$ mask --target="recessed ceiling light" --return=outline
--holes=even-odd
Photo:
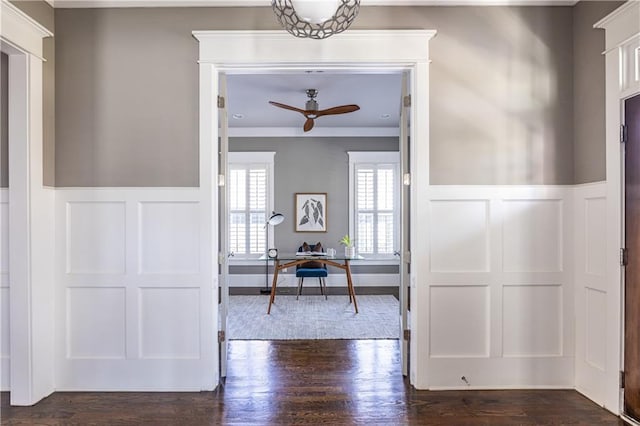
[[[232,118],[238,120],[240,120],[244,118],[244,115],[243,114],[235,113],[237,114],[232,114]]]
[[[385,114],[381,114],[380,117],[380,119],[384,119],[385,120],[390,118],[390,114],[386,113]]]

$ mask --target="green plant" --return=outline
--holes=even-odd
[[[339,239],[339,243],[347,247],[352,247],[353,245],[353,241],[349,235],[347,233],[340,241]]]

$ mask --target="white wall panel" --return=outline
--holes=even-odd
[[[9,224],[8,220],[9,216],[8,206],[8,202],[4,201],[3,202],[0,197],[0,274],[4,275],[8,274],[9,264]],[[2,191],[6,193],[6,190]]]
[[[430,294],[430,356],[437,357],[459,358],[464,357],[487,357],[489,353],[489,295],[487,286],[432,286]]]
[[[0,357],[4,358],[8,358],[10,354],[9,347],[9,301],[10,289],[7,287],[0,287],[0,311],[2,314],[2,321],[0,324]]]
[[[126,326],[126,297],[124,288],[85,288],[68,288],[67,319],[67,331],[68,341],[67,358],[90,358],[94,359],[105,358],[125,358]]]
[[[586,261],[584,265],[586,273],[599,276],[604,277],[606,270],[606,200],[603,196],[598,198],[590,198],[584,200],[584,212],[585,218],[583,231],[585,236]]]
[[[525,356],[529,357],[544,356],[558,356],[562,354],[562,300],[561,286],[505,286],[503,300],[503,350],[504,356]]]
[[[140,204],[140,273],[197,273],[199,269],[199,235],[200,231],[198,203],[194,202],[177,203],[173,202],[145,202]]]
[[[611,297],[610,286],[618,284],[607,282],[607,237],[606,232],[607,222],[607,199],[605,182],[576,186],[574,192],[574,222],[575,234],[573,243],[575,262],[575,295],[574,300],[576,313],[575,346],[575,385],[578,390],[599,404],[606,404],[607,373],[609,360],[606,352],[610,349],[606,343],[608,339],[607,330],[612,327],[608,320],[609,314],[607,306],[611,306]],[[620,324],[615,324],[616,329]]]
[[[604,371],[606,362],[606,346],[602,344],[606,339],[606,293],[601,291],[585,288],[586,294],[585,298],[586,302],[584,325],[586,328],[586,344],[585,361],[595,368]]]
[[[0,191],[0,391],[8,391],[10,387],[10,323],[9,296],[10,292],[9,287],[9,228],[8,189],[2,188]]]
[[[573,227],[564,226],[571,223],[573,202],[571,188],[556,186],[432,186],[429,190],[429,226],[430,272],[424,285],[429,287],[429,389],[476,388],[573,387],[574,352],[573,265]],[[469,383],[461,381],[463,375]]]
[[[199,307],[200,301],[199,288],[145,288],[140,290],[140,352],[142,358],[190,358],[197,359],[200,351],[200,344]]]
[[[431,252],[431,269],[435,272],[470,272],[487,271],[489,262],[489,235],[488,200],[441,200],[433,200],[431,204]]]
[[[555,272],[561,270],[562,262],[562,204],[560,200],[505,200],[504,205],[503,228],[503,263],[504,271],[513,272]]]
[[[202,375],[203,366],[214,366],[214,290],[217,283],[205,261],[211,258],[211,223],[206,223],[206,211],[200,204],[200,189],[127,188],[61,189],[56,191],[56,254],[56,385],[58,390],[134,391],[211,390],[216,386],[215,369],[205,368],[213,374]]]
[[[67,206],[67,272],[72,273],[99,274],[116,274],[125,272],[126,256],[125,241],[126,237],[125,214],[125,202],[70,202]]]

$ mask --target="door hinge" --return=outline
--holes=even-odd
[[[625,124],[621,124],[620,129],[620,143],[626,143],[628,140],[628,126]]]
[[[620,387],[620,389],[624,389],[625,387],[625,378],[624,371],[620,371],[619,381]]]
[[[217,99],[217,105],[219,109],[225,108],[225,98],[221,96],[218,96]]]
[[[403,97],[403,106],[406,107],[411,107],[411,95],[407,95]]]
[[[409,173],[404,173],[403,176],[403,185],[406,186],[410,186],[411,184],[411,174]]]
[[[403,330],[403,339],[406,341],[410,341],[411,335],[411,331],[410,329],[407,329]]]
[[[220,343],[224,342],[226,338],[224,330],[220,330],[219,332],[218,330],[218,342]]]
[[[628,249],[626,248],[621,248],[620,251],[620,266],[627,266],[628,262]]]

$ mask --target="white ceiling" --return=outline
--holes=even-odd
[[[90,8],[113,7],[245,7],[270,6],[272,0],[45,0],[55,7],[64,8]],[[479,6],[507,5],[518,6],[541,6],[545,5],[560,6],[574,5],[579,0],[361,0],[361,6],[468,6],[472,5]]]
[[[251,74],[236,74],[227,76],[227,93],[230,128],[248,128],[273,129],[291,128],[300,129],[306,120],[302,114],[270,105],[267,101],[273,101],[304,109],[307,100],[306,89],[318,89],[318,95],[316,99],[321,109],[350,104],[357,104],[361,109],[351,113],[319,117],[316,121],[312,133],[321,133],[323,128],[357,128],[398,129],[402,78],[401,73],[338,73],[334,71],[296,71],[287,73]]]

